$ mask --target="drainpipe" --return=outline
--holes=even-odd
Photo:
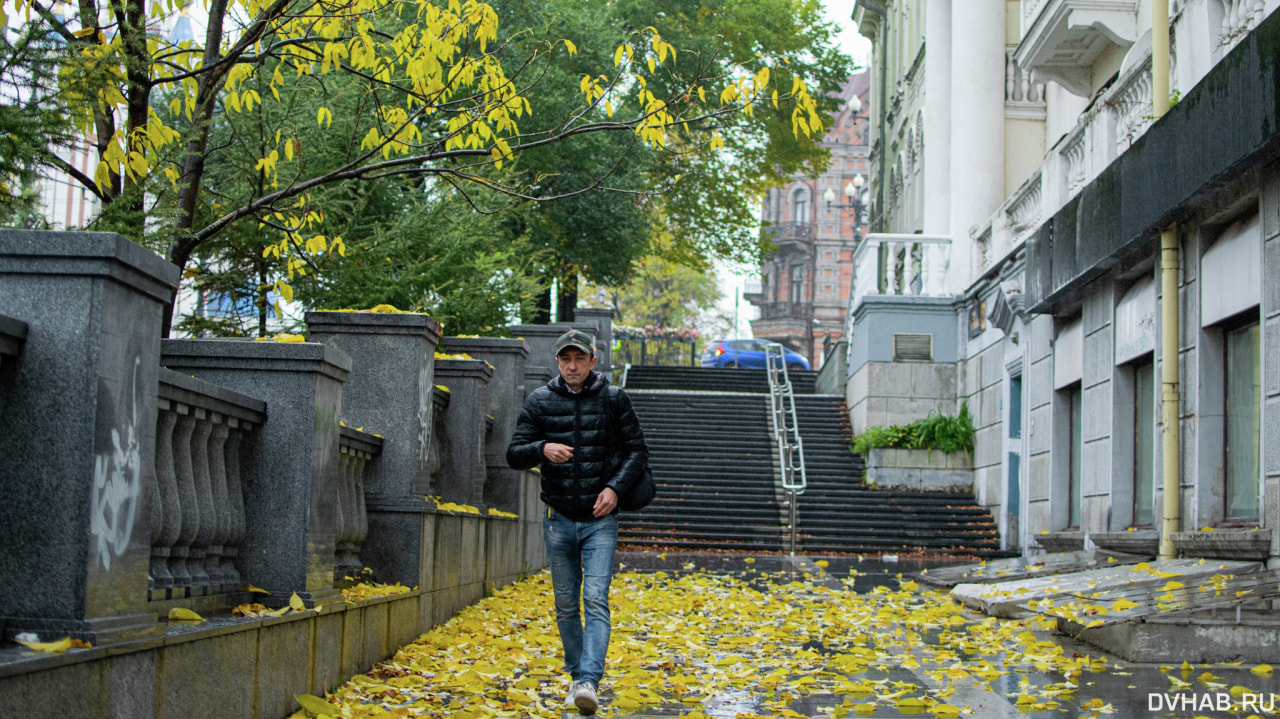
[[[878,186],[877,215],[871,229],[872,232],[884,232],[885,198],[885,186],[887,182],[887,139],[886,135],[887,99],[888,44],[889,14],[881,3],[859,0],[859,5],[881,18],[880,34],[881,44],[880,100],[879,109],[879,138],[881,143]]]
[[[1180,253],[1175,224],[1161,230],[1161,253],[1160,258],[1162,311],[1161,316],[1161,349],[1163,488],[1163,508],[1160,541],[1160,559],[1175,559],[1177,553],[1171,538],[1172,533],[1180,530],[1180,429],[1179,425],[1180,387],[1178,348],[1179,334],[1178,284]],[[1152,33],[1153,115],[1157,120],[1169,110],[1169,21],[1167,0],[1152,0]]]

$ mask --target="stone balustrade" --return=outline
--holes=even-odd
[[[507,444],[514,433],[520,409],[525,398],[526,364],[529,352],[529,345],[524,340],[480,337],[445,337],[442,342],[446,353],[461,353],[486,362],[493,368],[487,391],[488,400],[487,411],[492,427],[487,432],[484,453],[486,473],[481,500],[489,507],[508,512],[519,512],[519,487],[518,472],[507,467],[505,457]]]
[[[907,295],[936,297],[948,294],[952,290],[946,286],[946,268],[950,258],[951,242],[950,237],[871,233],[859,244],[854,257],[854,292],[850,307],[856,309],[862,298],[868,295]]]
[[[247,530],[241,469],[242,451],[266,419],[266,403],[168,369],[160,369],[157,406],[155,480],[146,488],[150,503],[151,530],[150,599],[154,601],[205,597],[244,591],[244,582],[236,565]],[[219,607],[206,601],[199,603],[203,611],[234,606],[243,597],[232,595]]]
[[[336,506],[337,518],[335,524],[335,582],[357,580],[362,574],[363,566],[360,556],[362,547],[368,535],[368,521],[365,491],[365,478],[370,472],[373,461],[382,457],[383,437],[343,426],[340,433],[339,457],[338,494]]]
[[[11,644],[0,645],[0,692],[20,715],[38,715],[50,705],[79,716],[198,715],[217,703],[221,715],[276,717],[295,711],[294,694],[323,692],[494,589],[544,565],[536,474],[498,466],[532,377],[536,387],[551,376],[547,366],[528,367],[526,344],[517,340],[472,340],[474,360],[435,360],[439,324],[420,314],[308,312],[311,342],[160,339],[161,317],[179,281],[177,268],[143,248],[112,234],[0,231],[0,486],[7,494],[0,515],[0,637],[31,631],[45,641],[67,635],[90,641],[94,648],[43,658]],[[372,578],[410,588],[397,596],[349,605],[337,596],[342,585]],[[317,611],[271,618],[233,618],[227,610],[249,601],[284,607],[294,594]],[[196,628],[166,624],[170,609],[190,609],[217,620]],[[426,499],[431,494],[479,508],[479,513],[444,512]],[[129,691],[115,691],[119,676],[128,676]],[[517,515],[490,516],[488,506]]]

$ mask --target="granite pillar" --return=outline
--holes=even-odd
[[[435,349],[440,337],[440,323],[419,313],[307,312],[306,317],[311,341],[334,344],[353,358],[353,369],[344,387],[343,414],[345,423],[384,436],[383,452],[368,476],[365,493],[369,533],[361,549],[361,559],[379,581],[421,585],[421,553],[431,551],[431,535],[423,535],[424,513],[431,509],[425,498],[434,493],[431,483],[432,450]]]
[[[515,325],[510,328],[513,337],[522,339],[529,345],[528,364],[555,368],[555,342],[561,335],[571,329],[578,329],[593,337],[597,360],[596,370],[608,373],[610,369],[609,360],[612,332],[612,323],[608,318],[592,319],[591,321],[542,325]],[[592,310],[578,309],[576,313],[593,312]]]
[[[252,443],[242,468],[247,532],[236,563],[244,580],[270,592],[267,604],[285,603],[294,591],[309,605],[337,594],[333,584],[342,389],[352,366],[351,357],[329,344],[206,340],[164,340],[161,362],[167,367],[267,402],[267,419]]]
[[[436,364],[436,381],[449,389],[449,400],[441,433],[442,445],[441,467],[433,485],[442,501],[471,505],[484,510],[486,415],[488,407],[488,387],[494,371],[484,360],[440,359]]]
[[[515,339],[446,337],[443,342],[448,353],[465,353],[476,359],[487,361],[493,368],[493,375],[488,387],[488,414],[494,418],[485,446],[486,476],[482,500],[489,507],[508,512],[519,512],[519,489],[520,473],[507,467],[506,449],[514,433],[517,421],[525,396],[525,365],[529,349],[524,341]]]
[[[21,352],[5,359],[0,385],[5,407],[0,416],[0,482],[5,497],[0,509],[0,613],[7,635],[31,630],[45,640],[71,635],[98,645],[163,634],[155,612],[146,610],[151,526],[147,487],[153,485],[161,317],[179,281],[178,268],[155,254],[113,233],[6,231],[0,233],[0,313],[24,321],[28,328]]]
[[[431,409],[435,349],[440,337],[440,324],[426,315],[413,313],[325,312],[306,312],[310,341],[335,345],[352,358],[353,368],[343,388],[343,419],[347,425],[382,435],[384,444],[378,468],[372,476],[366,493],[381,496],[421,496],[430,494],[429,452],[433,413]]]
[[[539,387],[544,386],[553,376],[550,368],[545,365],[526,364],[524,375],[524,397],[527,398],[529,394]]]
[[[574,326],[581,328],[586,325],[592,328],[589,332],[597,338],[597,354],[599,358],[597,365],[598,370],[608,373],[612,368],[612,357],[613,337],[612,326],[614,318],[613,309],[587,308],[579,307],[574,310]]]

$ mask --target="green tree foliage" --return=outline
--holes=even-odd
[[[553,265],[546,272],[571,288],[579,273],[593,284],[624,285],[637,258],[652,253],[706,271],[714,258],[759,263],[762,249],[757,227],[758,200],[765,190],[786,181],[796,170],[825,167],[830,155],[817,141],[823,132],[795,113],[785,94],[756,105],[749,114],[691,116],[689,126],[716,134],[718,143],[690,143],[677,136],[661,151],[625,135],[577,137],[524,153],[513,169],[525,182],[561,195],[598,184],[620,192],[583,194],[570,201],[530,207],[515,220],[512,233],[528,233],[533,245],[549,250]],[[772,67],[776,87],[837,88],[852,70],[851,61],[834,46],[834,29],[822,20],[819,2],[766,0],[693,2],[685,0],[629,1],[584,4],[573,0],[505,2],[500,9],[506,27],[549,27],[548,34],[571,37],[607,37],[611,42],[590,44],[569,61],[546,69],[528,126],[551,132],[538,118],[558,118],[571,111],[583,77],[608,77],[618,56],[608,50],[636,30],[652,24],[665,37],[679,38],[680,54],[645,78],[649,86],[664,97],[686,95],[709,80],[724,82],[742,67]],[[814,94],[820,114],[837,110],[836,98]],[[571,291],[560,304],[574,304]]]
[[[60,49],[57,41],[51,38],[47,30],[38,26],[9,29],[0,24],[0,227],[34,228],[43,226],[34,185],[42,159],[65,164],[55,151],[67,149],[70,142],[71,128],[56,94],[47,89],[55,85]]]
[[[639,327],[651,325],[665,329],[695,329],[701,315],[712,307],[721,298],[715,276],[652,254],[638,261],[631,279],[622,286],[588,288],[590,296],[603,298],[605,304],[614,310],[619,323]]]
[[[102,225],[140,237],[149,230],[174,263],[185,269],[199,248],[243,223],[260,230],[275,266],[273,292],[289,301],[294,278],[312,273],[323,257],[346,252],[344,238],[321,232],[325,209],[317,194],[328,185],[424,177],[466,193],[480,187],[516,200],[551,200],[598,188],[608,175],[561,190],[520,174],[503,175],[523,153],[592,134],[612,134],[671,158],[703,156],[726,146],[726,134],[759,111],[788,118],[793,135],[821,132],[824,98],[785,66],[807,49],[774,54],[739,52],[725,40],[686,52],[663,37],[661,9],[634,5],[635,18],[611,35],[573,38],[541,28],[500,29],[498,13],[487,4],[466,0],[209,0],[206,33],[192,41],[174,42],[154,32],[155,20],[179,11],[173,0],[81,0],[72,18],[58,17],[46,0],[4,0],[0,5],[0,27],[10,12],[64,42],[59,70],[58,97],[81,136],[91,138],[98,162],[90,174],[63,168],[104,204]],[[247,196],[210,196],[207,173],[219,156],[243,145],[214,142],[214,131],[240,115],[270,103],[284,110],[278,131],[248,139],[261,189]],[[579,42],[613,54],[613,65],[580,77],[573,111],[530,124],[542,77],[575,58]],[[327,103],[331,93],[351,89],[339,78],[367,86],[350,118]],[[333,145],[346,147],[344,161],[331,165],[313,154]],[[303,125],[342,135],[332,143],[308,142]],[[303,81],[310,94],[304,102],[289,96],[286,77]],[[313,117],[297,113],[307,105],[318,106]]]

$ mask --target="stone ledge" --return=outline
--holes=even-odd
[[[1059,531],[1042,533],[1033,537],[1046,552],[1055,553],[1082,550],[1084,546],[1085,533],[1081,531]]]
[[[1197,613],[1192,617],[1151,617],[1143,621],[1128,622],[1086,629],[1080,624],[1067,619],[1059,619],[1060,631],[1117,656],[1128,662],[1140,663],[1179,663],[1183,661],[1198,664],[1242,661],[1249,664],[1280,662],[1280,616],[1271,611],[1248,610],[1243,613],[1238,624],[1233,612],[1228,616],[1206,612]]]
[[[417,598],[424,593],[422,589],[412,589],[404,593],[352,602],[339,600],[315,609],[269,617],[237,617],[226,615],[211,617],[198,624],[169,623],[163,636],[53,654],[40,653],[21,647],[7,647],[0,651],[0,679],[123,655],[220,637],[231,634],[254,631],[287,623],[312,620],[317,617],[343,613],[377,605]]]
[[[447,336],[442,338],[442,351],[446,353],[461,353],[470,354],[483,352],[490,353],[507,353],[527,357],[530,349],[528,343],[521,339],[513,339],[490,337],[469,337]]]
[[[973,476],[969,457],[962,453],[946,453],[936,450],[892,448],[878,448],[870,451],[866,459],[865,477],[868,485],[883,489],[905,489],[917,491],[941,491],[962,492],[971,491],[973,486]]]
[[[1159,533],[1155,530],[1137,530],[1131,531],[1090,533],[1089,538],[1096,546],[1104,551],[1146,556],[1155,556],[1159,550]]]
[[[441,329],[439,322],[425,314],[410,312],[384,313],[377,312],[320,310],[306,312],[305,317],[309,333],[378,334],[392,334],[424,337],[433,344],[439,341]]]
[[[1270,554],[1271,534],[1270,530],[1250,529],[1220,529],[1211,532],[1199,531],[1176,532],[1171,535],[1171,539],[1181,555],[1191,557],[1219,558],[1224,559],[1249,559],[1266,560]]]

